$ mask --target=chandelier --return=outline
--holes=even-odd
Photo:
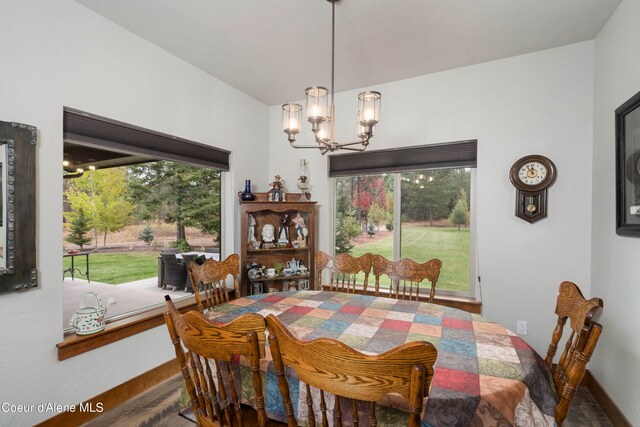
[[[293,148],[318,148],[322,155],[339,150],[362,151],[366,150],[370,140],[374,134],[374,126],[378,123],[380,114],[380,105],[381,93],[373,91],[361,92],[358,96],[357,134],[358,140],[344,143],[335,143],[335,128],[334,81],[335,43],[335,5],[339,0],[326,0],[332,4],[332,31],[330,104],[328,106],[328,90],[324,87],[318,86],[310,87],[305,90],[307,119],[311,124],[315,140],[318,145],[293,145],[299,132],[302,119],[302,105],[295,103],[290,103],[282,105],[282,129],[288,136],[288,140]]]

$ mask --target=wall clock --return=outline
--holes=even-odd
[[[516,188],[516,206],[515,215],[531,224],[547,216],[547,196],[548,188],[556,181],[556,169],[554,163],[546,157],[539,155],[530,155],[521,158],[514,163],[510,171],[510,179],[512,183]]]

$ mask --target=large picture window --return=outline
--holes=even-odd
[[[335,156],[337,161],[330,159],[330,174],[335,177],[335,254],[348,253],[354,256],[370,253],[382,255],[391,260],[409,258],[417,262],[425,262],[434,258],[440,259],[443,263],[435,295],[475,296],[474,271],[475,247],[473,191],[476,141],[457,143],[411,148],[415,163],[408,162],[401,149],[393,150],[386,156],[384,151],[367,153],[369,158],[365,161],[358,155]],[[395,156],[403,161],[402,165],[396,167],[388,161]],[[430,283],[424,283],[424,287],[430,287]],[[380,171],[386,167],[388,172]],[[374,170],[378,173],[366,173]],[[439,162],[428,162],[435,159]]]
[[[105,313],[107,323],[165,306],[164,295],[169,293],[174,300],[194,300],[186,266],[191,261],[201,264],[206,258],[220,259],[221,225],[221,174],[228,169],[229,152],[217,148],[72,109],[64,108],[64,192],[63,323],[66,332],[70,332],[74,313],[85,304],[96,305],[97,297],[101,298],[103,306],[115,301]]]

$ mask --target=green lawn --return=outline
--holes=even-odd
[[[439,258],[443,263],[437,286],[438,289],[443,289],[459,291],[467,291],[469,287],[469,229],[434,227],[411,226],[403,225],[401,237],[402,244],[401,251],[401,256],[419,262],[424,262],[433,258]],[[353,248],[352,255],[356,257],[368,252],[385,256],[388,259],[392,259],[392,233],[388,233],[388,237],[369,243],[362,244]],[[370,276],[370,282],[373,283],[374,278]]]
[[[158,256],[158,252],[128,252],[124,253],[97,253],[89,255],[90,279],[93,281],[111,284],[118,284],[125,283],[147,278],[157,277]],[[86,267],[84,256],[75,257],[75,267],[84,272]],[[71,257],[64,257],[64,269],[71,267]],[[70,277],[70,273],[65,273],[65,277]],[[75,276],[81,278],[87,278],[82,276]]]

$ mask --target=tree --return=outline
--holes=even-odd
[[[92,239],[85,234],[91,229],[90,220],[83,208],[79,208],[76,212],[71,213],[68,215],[70,222],[70,231],[66,240],[69,242],[79,246],[82,251],[84,245],[89,244]]]
[[[336,221],[335,254],[346,253],[350,253],[354,246],[352,242],[355,238],[361,234],[360,224],[356,216],[356,212],[352,203],[353,198],[352,189],[352,177],[346,178],[338,178],[336,185]]]
[[[468,224],[469,218],[467,200],[466,193],[464,189],[460,189],[460,197],[454,208],[449,215],[449,219],[453,224],[458,226],[458,230],[460,230],[460,226]]]
[[[148,225],[140,232],[139,236],[139,240],[141,240],[147,244],[147,246],[150,246],[152,241],[154,240],[154,233],[152,228]]]
[[[369,209],[374,203],[378,203],[383,209],[387,210],[387,187],[391,177],[389,176],[372,175],[370,176],[367,175],[363,176],[356,176],[348,178],[351,185],[352,204],[356,211],[356,217],[364,223],[368,225],[369,213]]]
[[[123,168],[110,168],[86,173],[82,177],[76,178],[69,184],[66,195],[72,210],[85,209],[90,219],[90,223],[95,232],[96,246],[97,244],[97,232],[103,233],[103,245],[106,246],[107,234],[121,230],[128,222],[133,206],[127,199],[126,172]]]
[[[435,220],[447,218],[459,199],[459,189],[470,190],[470,170],[462,169],[448,169],[428,170],[402,173],[402,186],[401,210],[408,221],[421,221],[428,220],[430,223]],[[468,204],[468,196],[466,199]]]
[[[359,223],[353,214],[349,214],[336,218],[335,254],[346,253],[350,253],[354,246],[352,242],[354,238],[360,235],[361,231]]]
[[[137,207],[136,214],[138,218],[144,220],[155,219],[176,225],[176,242],[187,242],[185,227],[195,227],[206,233],[215,234],[216,238],[220,235],[220,171],[213,169],[202,168],[166,161],[160,161],[129,167],[127,183],[132,197],[136,202]]]
[[[386,210],[382,208],[381,204],[374,202],[369,208],[369,212],[368,214],[370,222],[377,228],[380,229],[380,224],[386,221],[388,217],[388,214]]]

